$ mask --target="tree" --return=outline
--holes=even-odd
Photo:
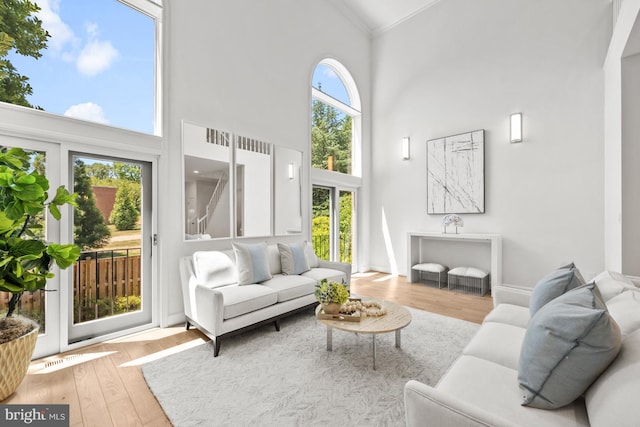
[[[29,78],[20,74],[6,57],[13,48],[17,54],[37,59],[42,56],[41,50],[46,49],[50,35],[42,26],[42,21],[33,15],[40,10],[39,6],[29,0],[1,0],[0,5],[0,101],[28,107],[35,108],[26,99],[27,95],[31,95],[34,91],[29,83]]]
[[[329,158],[331,155],[333,162],[333,166],[332,170],[343,173],[350,173],[351,163],[352,121],[351,117],[344,114],[332,107],[317,100],[313,100],[312,105],[312,167],[329,170]]]
[[[111,223],[115,226],[117,230],[130,230],[135,227],[138,217],[138,211],[132,199],[130,189],[128,186],[124,185],[118,189],[114,206],[109,219]]]
[[[123,180],[134,182],[141,182],[141,171],[140,166],[128,163],[113,162],[113,167],[116,177]]]
[[[102,247],[108,243],[111,236],[111,233],[105,222],[103,215],[97,207],[95,197],[92,188],[90,179],[86,171],[86,166],[83,161],[79,159],[75,161],[74,168],[75,181],[74,190],[78,195],[77,204],[74,215],[74,242],[83,249],[94,249]]]

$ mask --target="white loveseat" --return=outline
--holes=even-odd
[[[480,329],[435,387],[411,380],[405,386],[404,395],[407,426],[414,426],[576,426],[619,427],[640,425],[640,406],[637,401],[640,390],[640,290],[627,278],[617,273],[602,272],[594,280],[610,315],[621,330],[621,346],[616,358],[576,401],[557,409],[539,409],[521,405],[523,400],[523,391],[519,388],[518,371],[522,345],[528,325],[532,323],[528,306],[531,298],[530,290],[505,285],[493,287],[494,308],[486,317]]]
[[[217,251],[199,251],[180,260],[180,268],[183,298],[187,329],[192,325],[199,329],[214,341],[214,356],[218,356],[222,339],[267,323],[274,323],[276,330],[280,329],[279,320],[283,317],[308,308],[317,304],[314,294],[316,284],[325,279],[350,285],[351,265],[346,263],[325,261],[317,258],[311,245],[306,243],[304,247],[303,263],[308,270],[297,274],[283,274],[282,257],[277,244],[264,245],[269,279],[255,283],[241,284],[243,266],[238,270],[238,261],[234,250]]]

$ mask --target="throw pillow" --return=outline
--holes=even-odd
[[[233,243],[233,247],[236,258],[236,262],[238,270],[238,284],[243,285],[259,283],[268,280],[272,278],[267,257],[267,244],[263,242],[255,244]]]
[[[530,312],[532,318],[538,310],[550,301],[570,290],[576,288],[585,284],[584,280],[575,266],[571,263],[552,272],[540,279],[533,289],[529,306]]]
[[[311,242],[307,242],[305,249],[305,252],[308,264],[310,268],[318,268],[319,266],[319,260],[314,250],[313,246]]]
[[[305,250],[306,242],[287,244],[279,243],[277,245],[280,255],[282,270],[283,274],[288,275],[296,275],[304,273],[310,269],[306,256]]]
[[[522,405],[545,409],[552,409],[564,406],[574,401],[590,386],[615,358],[621,348],[621,332],[615,321],[611,318],[595,284],[590,283],[565,293],[544,306],[531,318],[522,344],[518,372],[519,385],[524,393]]]
[[[612,298],[606,302],[608,310],[611,316],[616,322],[620,328],[623,338],[640,329],[640,290],[632,289],[627,289],[620,294]]]

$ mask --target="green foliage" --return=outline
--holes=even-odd
[[[109,219],[112,224],[114,224],[117,230],[130,230],[135,227],[138,217],[138,210],[134,204],[131,196],[131,192],[129,186],[122,186],[118,189],[114,206]]]
[[[352,119],[348,116],[332,107],[317,100],[312,100],[312,167],[327,170],[329,166],[329,156],[333,156],[333,170],[339,172],[348,174],[351,173]]]
[[[323,279],[316,287],[314,294],[318,302],[323,303],[328,303],[333,302],[343,304],[347,301],[350,295],[346,285],[335,282],[328,282],[327,279]]]
[[[33,292],[44,288],[48,279],[52,278],[51,268],[56,265],[64,269],[74,263],[80,255],[80,249],[74,244],[63,245],[55,243],[48,243],[41,239],[33,237],[32,229],[42,227],[34,220],[47,209],[56,219],[60,219],[59,207],[66,204],[75,205],[76,194],[69,194],[64,187],[60,186],[52,200],[48,201],[49,180],[30,165],[31,155],[22,149],[1,147],[0,152],[0,290],[14,294],[10,301],[7,316],[11,316],[20,297],[24,291]]]
[[[74,165],[74,173],[75,179],[74,190],[78,195],[77,206],[74,212],[74,242],[84,249],[94,249],[102,247],[107,244],[111,236],[111,233],[105,222],[103,215],[97,207],[95,197],[92,188],[91,181],[86,170],[86,166],[83,161],[78,159]]]
[[[140,183],[141,179],[141,171],[140,166],[128,163],[114,162],[113,167],[116,177],[122,180]]]
[[[41,50],[46,49],[49,34],[42,26],[42,21],[33,15],[41,9],[38,5],[28,0],[1,0],[0,5],[0,101],[28,107],[34,107],[25,98],[33,93],[28,77],[21,75],[11,62],[7,58],[8,53],[14,49],[17,54],[37,59],[42,56]]]
[[[122,313],[139,310],[141,305],[141,297],[133,295],[131,296],[125,296],[116,298],[115,303],[114,301],[115,309],[116,313]]]

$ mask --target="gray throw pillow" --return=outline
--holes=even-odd
[[[576,288],[585,284],[584,280],[576,267],[572,263],[556,270],[550,273],[538,281],[532,292],[529,306],[530,312],[532,318],[540,308],[552,300],[572,289]]]
[[[243,285],[259,283],[271,279],[272,277],[269,266],[267,254],[267,244],[264,242],[254,244],[234,243],[232,244],[236,258],[236,262],[238,270],[238,284]]]
[[[310,269],[305,252],[306,241],[301,243],[288,244],[278,243],[277,246],[280,253],[281,265],[283,274],[288,275],[296,275],[304,273]]]
[[[518,373],[518,381],[523,394],[523,405],[544,409],[555,409],[571,403],[589,387],[617,356],[621,346],[621,332],[615,321],[611,318],[595,284],[590,283],[559,296],[541,308],[530,321],[522,345]]]

